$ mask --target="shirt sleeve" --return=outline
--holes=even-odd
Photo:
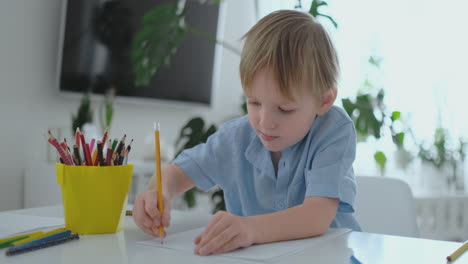
[[[220,127],[218,131],[211,135],[206,142],[185,150],[177,156],[173,163],[177,165],[187,174],[197,187],[205,191],[207,191],[217,185],[221,187],[225,186],[228,178],[223,168],[226,168],[226,162],[231,162],[233,155],[233,150],[232,149],[235,131],[235,127],[230,122]]]
[[[313,157],[310,166],[305,172],[306,191],[305,196],[317,196],[335,198],[339,199],[339,203],[338,212],[346,213],[350,213],[354,212],[353,206],[356,193],[356,184],[352,165],[355,159],[356,147],[356,134],[353,123],[350,122],[335,129],[335,133],[327,133],[332,136],[324,135],[323,140]]]

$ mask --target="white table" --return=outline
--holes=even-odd
[[[15,256],[6,257],[3,249],[0,253],[0,263],[31,263],[35,264],[44,263],[69,263],[73,264],[110,263],[114,264],[141,263],[254,263],[235,259],[230,259],[218,256],[201,257],[195,255],[162,248],[151,248],[136,245],[136,241],[147,240],[148,236],[138,229],[131,217],[126,217],[124,230],[115,234],[81,236],[80,240]],[[274,263],[305,263],[350,264],[350,257],[352,253],[364,264],[376,263],[383,264],[422,263],[426,264],[437,263],[446,263],[445,257],[461,245],[461,243],[422,239],[358,232],[350,232],[345,235],[326,241],[322,244],[310,248],[295,255],[282,258]],[[202,226],[206,224],[210,216],[177,211],[173,211],[171,226],[167,233],[183,231]],[[63,216],[61,206],[54,206],[12,211],[7,212],[41,216]],[[468,252],[458,258],[455,263],[468,263]]]

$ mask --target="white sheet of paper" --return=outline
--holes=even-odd
[[[231,252],[218,255],[226,257],[257,261],[273,261],[278,258],[290,255],[295,254],[305,249],[324,242],[325,241],[342,235],[352,230],[344,228],[340,229],[330,228],[324,235],[317,237],[305,239],[279,242],[259,245],[254,245],[250,247],[236,250]],[[203,232],[205,228],[199,228],[166,236],[164,244],[160,244],[159,238],[149,240],[136,242],[139,245],[154,247],[159,247],[192,253],[195,247],[194,242],[195,237]]]
[[[51,217],[35,216],[19,214],[7,213],[0,213],[0,239],[11,236],[16,234],[34,232],[38,229],[56,226],[64,225],[64,219],[61,217]]]

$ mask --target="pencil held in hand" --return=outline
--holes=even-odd
[[[159,123],[154,123],[155,142],[156,170],[156,175],[157,197],[157,205],[161,216],[162,216],[164,212],[164,208],[162,192],[161,166],[160,153],[160,140],[159,136],[160,128]],[[162,220],[159,227],[159,235],[161,242],[162,244],[163,242],[164,228],[162,222]]]

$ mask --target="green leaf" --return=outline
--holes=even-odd
[[[377,58],[373,56],[370,56],[368,62],[372,65],[373,65],[378,68],[380,68],[381,62],[382,62],[382,58]]]
[[[204,134],[201,140],[201,143],[205,143],[207,141],[208,137],[215,133],[217,130],[216,126],[215,125],[211,125]]]
[[[331,16],[323,14],[318,11],[318,8],[321,6],[328,6],[328,3],[324,1],[318,0],[313,0],[311,6],[309,10],[309,12],[312,16],[317,18],[320,16],[324,17],[331,21],[335,28],[338,28],[338,24],[337,23]]]
[[[392,112],[391,116],[391,120],[394,121],[400,119],[401,113],[402,112],[397,111],[393,111],[395,112]]]
[[[346,98],[345,98],[343,99],[342,100],[342,105],[345,110],[350,118],[353,118],[353,113],[354,109],[356,109],[355,105],[352,103],[350,99]]]
[[[196,196],[197,188],[195,187],[185,192],[183,196],[183,199],[186,203],[189,209],[195,207],[196,203]]]
[[[212,213],[214,214],[215,213],[218,211],[223,210],[221,211],[226,211],[226,207],[224,199],[224,193],[222,189],[217,189],[211,196],[211,200],[215,202],[215,206]]]
[[[363,85],[363,87],[364,87],[368,90],[373,88],[375,86],[367,79],[366,79]]]
[[[329,5],[324,1],[318,0],[313,0],[310,7],[309,12],[312,16],[317,17],[320,13],[318,12],[318,8],[321,6],[325,5],[325,6]]]
[[[377,96],[377,103],[378,105],[382,105],[384,100],[385,94],[385,93],[384,89],[380,89]]]
[[[180,131],[179,137],[176,141],[176,146],[180,146],[180,144],[183,140],[183,144],[177,152],[176,156],[178,155],[185,149],[191,148],[201,143],[205,143],[210,136],[217,131],[217,127],[214,125],[212,125],[205,130],[205,123],[203,119],[199,117],[195,117],[190,120],[187,123]]]
[[[81,100],[77,115],[72,115],[72,130],[73,134],[76,130],[76,128],[78,128],[82,129],[82,126],[86,123],[92,123],[93,119],[93,110],[91,109],[91,105],[90,92],[86,92],[83,96],[82,100]]]
[[[145,14],[142,20],[142,28],[135,36],[133,42],[132,55],[133,69],[135,73],[135,82],[137,86],[144,86],[149,84],[151,78],[161,66],[169,64],[171,58],[176,52],[179,45],[185,37],[187,30],[183,25],[185,13],[177,14],[177,1],[157,5]]]
[[[379,151],[375,153],[374,156],[375,161],[377,162],[382,172],[384,171],[387,159],[385,154],[383,152]]]
[[[249,113],[248,112],[247,107],[247,103],[244,101],[241,106],[242,112],[245,114]]]
[[[113,105],[111,104],[106,104],[105,120],[106,127],[110,127],[112,121],[113,113]]]
[[[393,136],[393,140],[395,144],[399,147],[403,147],[404,142],[405,134],[404,132],[400,132]]]

